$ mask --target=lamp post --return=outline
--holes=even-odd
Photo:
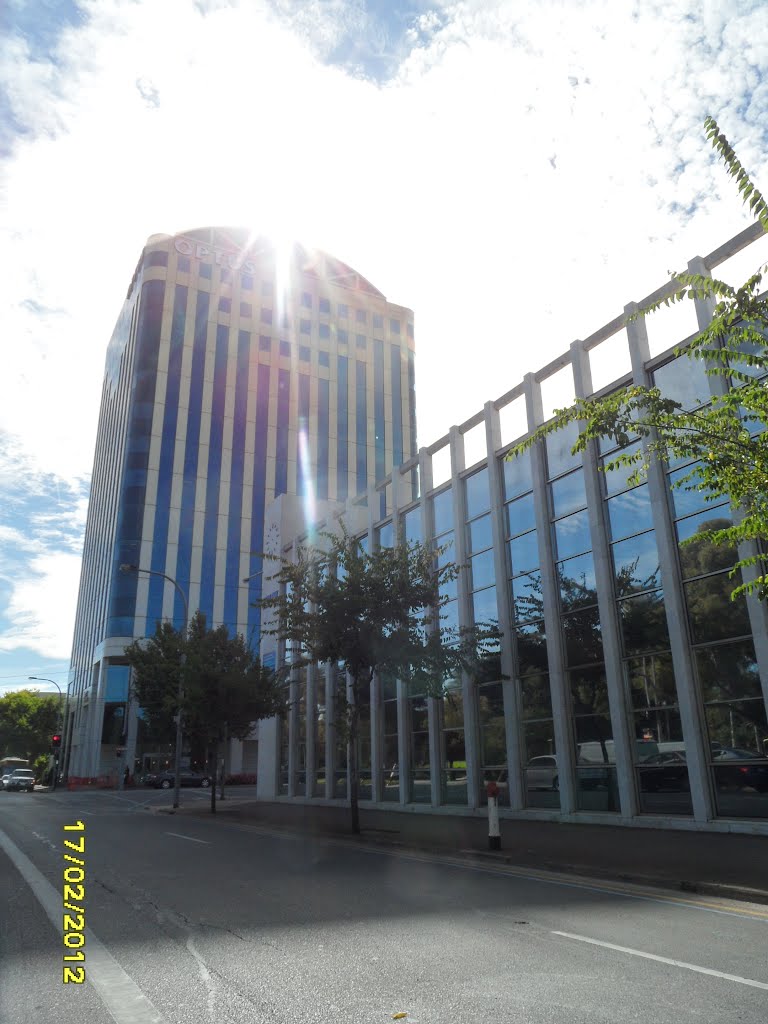
[[[173,808],[178,810],[180,803],[180,778],[183,735],[182,720],[183,680],[185,661],[185,650],[184,645],[187,639],[188,617],[188,603],[186,594],[177,581],[172,577],[158,570],[148,569],[131,564],[123,564],[119,567],[121,572],[159,576],[174,586],[182,601],[184,611],[183,640],[179,668],[179,678],[177,700],[176,731],[174,766],[174,795]]]
[[[64,722],[63,705],[63,693],[59,684],[52,680],[45,677],[41,677],[29,676],[28,679],[32,681],[41,681],[48,682],[55,686],[58,691],[60,699],[59,704],[59,714],[58,718],[59,722],[59,736],[63,739]],[[54,756],[54,765],[52,791],[56,789],[59,759],[58,752]]]

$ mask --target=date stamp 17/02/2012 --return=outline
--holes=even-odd
[[[86,976],[85,969],[85,826],[81,820],[64,827],[64,846],[66,850],[64,854],[63,883],[63,943],[64,949],[63,984],[83,984]]]

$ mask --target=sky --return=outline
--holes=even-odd
[[[695,255],[707,254],[751,222],[702,132],[704,117],[714,115],[758,185],[768,191],[768,24],[763,0],[316,0],[6,0],[0,7],[0,563],[0,694],[25,685],[30,674],[66,684],[106,346],[146,237],[208,225],[238,225],[323,248],[357,269],[389,298],[416,311],[418,443],[430,444],[555,357],[657,287]],[[683,310],[666,345],[691,332],[692,310]],[[622,370],[607,346],[601,366],[606,383]]]

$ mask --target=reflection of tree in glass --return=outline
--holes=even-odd
[[[488,765],[498,765],[506,762],[506,739],[502,684],[483,687],[479,692],[478,707],[481,727],[483,764]]]
[[[699,524],[694,535],[683,545],[679,548],[681,566],[684,578],[702,575],[732,568],[737,559],[737,552],[735,546],[730,544],[714,544],[706,535],[707,531],[723,530],[732,526],[732,520],[724,517],[709,519]]]

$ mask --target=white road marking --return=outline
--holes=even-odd
[[[85,928],[86,942],[86,984],[91,983],[116,1024],[166,1024],[166,1020],[90,929]],[[0,846],[18,870],[51,921],[58,934],[62,930],[62,896],[6,834],[0,829]]]
[[[176,837],[185,839],[210,846],[210,842],[198,839],[188,836],[176,833],[170,832],[166,832],[165,834]]]
[[[584,936],[553,930],[552,934],[598,946],[681,968],[756,988],[768,991],[768,983],[758,981],[677,960],[603,941]]]

